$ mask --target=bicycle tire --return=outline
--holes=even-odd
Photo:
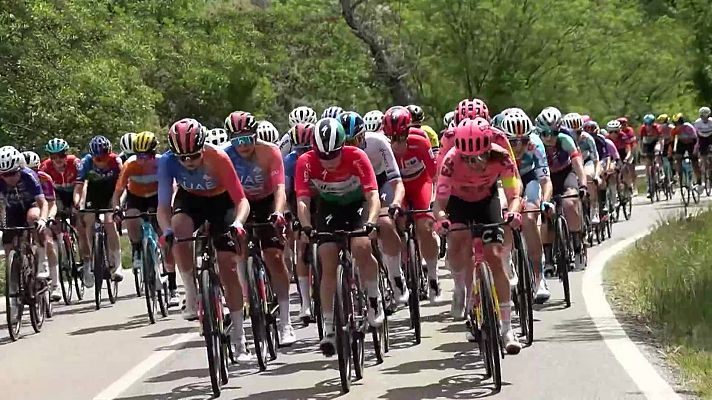
[[[566,242],[565,229],[564,224],[565,224],[563,216],[560,216],[556,219],[554,245],[554,252],[557,265],[557,271],[564,289],[564,298],[567,307],[571,307],[570,293],[569,270],[569,261],[570,259],[568,245]]]
[[[270,357],[270,361],[277,359],[277,352],[276,350],[279,346],[279,335],[277,325],[277,316],[279,313],[279,305],[270,283],[269,276],[265,268],[265,274],[262,283],[265,286],[264,291],[260,289],[260,293],[265,293],[266,298],[262,299],[266,311],[265,316],[267,339],[268,353]]]
[[[408,285],[410,290],[409,299],[409,304],[411,325],[414,330],[414,337],[416,345],[421,343],[420,299],[419,290],[420,280],[418,270],[421,269],[420,262],[415,245],[415,240],[412,238],[408,238],[407,244],[408,264],[407,262],[408,276]]]
[[[157,278],[156,282],[161,282],[161,287],[157,289],[157,295],[160,312],[162,317],[165,318],[168,316],[168,312],[169,290],[168,285],[167,278],[162,278],[164,277],[165,269],[164,260],[161,248],[156,245],[155,250],[156,257],[154,260],[154,270],[156,274],[160,274],[161,278]]]
[[[353,328],[351,331],[351,346],[353,365],[355,380],[361,380],[363,377],[365,353],[364,344],[364,333],[358,325],[358,321],[367,324],[367,318],[366,299],[363,292],[359,290],[354,292],[350,285],[347,280],[347,286],[345,292],[348,298],[345,300],[353,306],[350,308],[354,313],[353,317],[348,320]],[[361,280],[356,275],[356,285]]]
[[[499,338],[500,334],[497,322],[497,316],[495,308],[495,303],[491,289],[494,283],[489,272],[489,267],[485,264],[480,264],[477,268],[478,272],[482,307],[482,319],[483,325],[481,331],[485,350],[486,364],[490,365],[489,375],[492,379],[495,387],[495,392],[499,392],[502,386],[501,365],[500,361],[501,353]]]
[[[93,264],[92,262],[95,285],[94,283],[95,301],[95,309],[97,310],[101,309],[102,289],[104,278],[104,271],[106,267],[104,263],[105,258],[103,253],[104,251],[104,247],[98,234],[94,234],[93,252],[92,250],[93,258]]]
[[[324,325],[321,302],[320,295],[320,288],[321,272],[318,257],[318,245],[315,243],[309,245],[311,280],[311,294],[312,316],[316,322],[319,336],[319,339],[322,340],[324,336]]]
[[[22,318],[24,311],[24,303],[22,285],[21,281],[22,257],[18,257],[16,250],[11,250],[6,260],[11,260],[10,266],[5,268],[5,285],[6,317],[8,330],[12,341],[18,341],[22,323]],[[17,282],[16,289],[16,293],[12,294],[11,286],[12,282]],[[14,299],[16,310],[12,313],[13,307],[13,299]]]
[[[254,257],[248,256],[246,272],[248,283],[249,311],[253,334],[253,338],[258,364],[260,371],[266,370],[268,359],[268,351],[265,311],[258,292],[258,278],[259,270],[254,266]]]
[[[380,328],[371,327],[372,338],[374,346],[374,350],[378,364],[382,363],[388,346],[386,343],[388,339],[388,315],[385,313],[386,307],[385,297],[386,289],[384,282],[384,277],[379,268],[379,290],[381,294],[380,300],[384,314],[384,321]]]
[[[137,297],[141,297],[142,293],[140,293],[145,291],[143,287],[145,283],[143,276],[143,271],[142,269],[138,269],[132,268],[134,278],[135,288],[137,296]]]
[[[708,196],[709,198],[712,193],[712,171],[710,171],[710,168],[712,168],[712,164],[708,161],[707,163],[706,180],[705,191],[707,198]]]
[[[40,333],[44,324],[47,314],[48,294],[48,286],[46,281],[36,278],[36,269],[31,278],[28,279],[26,287],[33,291],[29,305],[31,325],[35,333]]]
[[[64,234],[59,235],[59,243],[57,243],[57,254],[58,274],[58,278],[62,294],[62,298],[66,306],[67,305],[71,305],[72,301],[73,293],[72,262],[70,258],[67,254],[67,251]]]
[[[338,361],[341,388],[343,393],[348,393],[350,390],[350,381],[352,365],[351,360],[351,348],[350,343],[351,339],[351,335],[349,323],[350,318],[347,314],[351,308],[349,304],[344,304],[344,301],[348,301],[346,293],[349,289],[345,280],[344,267],[340,265],[337,268],[336,280],[336,292],[334,298],[334,318],[336,350]]]
[[[533,279],[533,275],[531,265],[527,253],[526,244],[523,240],[520,231],[514,231],[514,241],[517,252],[517,263],[519,279],[517,287],[518,295],[520,326],[522,331],[522,335],[526,338],[525,342],[529,347],[533,342],[534,323],[533,316],[533,291],[532,287]]]
[[[142,268],[141,279],[145,281],[141,286],[144,291],[144,294],[148,317],[151,324],[155,324],[156,320],[155,313],[158,300],[157,297],[155,270],[154,262],[152,254],[150,252],[147,240],[145,237],[142,241]],[[134,274],[134,278],[138,276],[138,274]]]
[[[680,189],[680,191],[684,207],[688,207],[690,198],[689,195],[690,190],[685,186],[681,186]]]
[[[199,278],[200,282],[200,305],[199,309],[202,310],[201,326],[206,348],[211,385],[213,393],[216,397],[220,396],[221,390],[219,371],[221,367],[219,354],[221,342],[217,330],[217,320],[216,315],[215,304],[212,294],[212,284],[209,270],[201,270]]]
[[[83,274],[83,269],[81,260],[78,249],[78,236],[76,230],[71,226],[69,226],[69,234],[65,238],[65,245],[69,250],[67,254],[70,254],[71,264],[71,272],[78,300],[83,300],[85,292],[85,288]]]

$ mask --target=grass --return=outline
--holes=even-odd
[[[650,326],[655,336],[664,346],[669,359],[680,368],[685,381],[698,392],[702,398],[712,399],[712,303],[712,247],[710,243],[712,236],[712,211],[708,211],[689,218],[676,218],[660,224],[652,234],[636,243],[635,247],[614,259],[606,270],[607,280],[612,286],[612,295],[623,311]]]

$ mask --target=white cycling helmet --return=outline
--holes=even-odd
[[[712,110],[708,107],[704,106],[699,109],[699,113],[700,117],[709,117],[712,112]]]
[[[298,123],[309,123],[313,124],[317,122],[317,117],[316,113],[312,108],[305,106],[301,106],[292,110],[288,116],[289,122],[291,126],[295,125]]]
[[[26,166],[32,169],[38,169],[40,165],[41,161],[40,156],[36,153],[32,151],[24,151],[26,152],[22,152]]]
[[[258,139],[271,143],[276,143],[279,139],[279,133],[272,123],[266,120],[259,123],[256,131]]]
[[[339,115],[344,111],[342,107],[336,106],[332,106],[327,108],[323,111],[321,115],[321,119],[327,118],[331,118],[338,119]]]
[[[24,166],[25,162],[23,154],[18,151],[15,147],[11,146],[4,146],[0,148],[0,173],[14,172],[20,169]]]
[[[443,125],[448,128],[451,127],[449,126],[453,123],[455,112],[453,111],[449,111],[451,112],[446,113],[443,118]]]
[[[365,114],[363,118],[365,125],[366,130],[370,132],[377,132],[382,130],[383,118],[384,114],[379,110],[371,110]]]
[[[563,124],[568,128],[577,131],[582,127],[583,123],[582,116],[578,113],[567,113],[563,118]]]
[[[528,136],[532,128],[532,123],[529,117],[524,112],[512,112],[504,115],[501,124],[501,129],[505,132],[508,137],[515,137]]]
[[[226,130],[222,128],[213,128],[215,129],[208,130],[206,136],[205,143],[211,144],[215,146],[221,146],[229,140],[229,136]]]
[[[120,145],[121,151],[125,154],[132,154],[134,153],[133,149],[133,145],[136,135],[136,133],[125,133],[120,139]]]
[[[608,122],[606,126],[606,130],[609,132],[614,131],[620,131],[621,127],[622,127],[620,122],[617,120],[612,120]]]
[[[545,107],[536,118],[534,123],[536,127],[542,130],[547,131],[558,129],[561,123],[562,115],[558,109],[554,107]]]

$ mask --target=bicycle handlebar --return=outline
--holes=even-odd
[[[115,209],[81,209],[76,211],[79,213],[88,214],[95,214],[95,215],[115,212]]]
[[[34,230],[37,228],[35,227],[6,227],[4,228],[0,228],[0,231],[5,232],[22,232],[27,231]]]
[[[466,226],[457,228],[453,228],[449,229],[450,232],[457,231],[471,230],[474,233],[483,231],[489,229],[496,228],[508,225],[515,219],[511,217],[506,220],[507,221],[485,224],[477,223],[469,224]]]

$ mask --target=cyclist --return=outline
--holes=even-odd
[[[366,231],[373,231],[376,226],[380,208],[380,202],[375,174],[365,153],[356,147],[344,146],[345,136],[343,126],[334,118],[325,118],[318,121],[314,130],[313,149],[300,156],[297,162],[295,188],[298,204],[298,217],[304,232],[303,241],[309,236],[312,230],[311,205],[312,195],[317,196],[316,228],[318,232],[332,232],[336,230],[355,230],[363,227]],[[325,329],[325,334],[320,343],[320,350],[327,356],[333,356],[335,349],[333,302],[335,292],[338,249],[334,243],[321,242],[318,250],[322,268],[320,291]],[[373,256],[369,237],[351,238],[351,250],[354,261],[358,266],[368,299],[367,319],[371,325],[376,327],[382,325],[384,316],[380,300],[377,263]]]
[[[533,129],[532,122],[524,112],[505,115],[502,124],[515,156],[523,188],[522,195],[525,201],[524,209],[531,210],[539,210],[543,201],[550,202],[553,190],[544,145]],[[543,249],[541,235],[538,225],[539,219],[537,213],[527,213],[523,219],[523,235],[526,241],[534,273],[536,302],[542,304],[550,298],[550,293],[545,279],[542,273]]]
[[[660,125],[661,133],[661,137],[663,141],[663,154],[665,158],[663,160],[665,173],[671,176],[671,180],[674,184],[675,178],[675,171],[672,167],[673,163],[672,153],[671,149],[673,144],[672,135],[672,130],[674,126],[670,121],[668,114],[661,114],[656,117],[656,122]]]
[[[342,107],[336,106],[330,106],[323,110],[322,114],[321,115],[321,119],[330,118],[337,119],[340,114],[344,111]]]
[[[631,144],[632,150],[635,154],[638,150],[637,148],[638,140],[633,127],[629,126],[629,122],[627,117],[620,117],[616,119],[621,125],[621,132],[631,140]]]
[[[550,169],[554,196],[559,195],[569,195],[578,192],[581,198],[587,192],[587,176],[584,169],[581,154],[574,139],[570,136],[570,129],[562,130],[562,116],[560,111],[553,107],[547,107],[537,116],[535,123],[538,133],[544,144]],[[581,231],[583,221],[580,213],[581,207],[579,198],[567,198],[562,200],[563,210],[570,229],[575,255],[574,260],[576,268],[580,269],[584,268],[582,253],[583,245]],[[553,235],[549,228],[548,224],[542,224],[542,235],[547,268],[551,269],[553,255],[552,251]],[[554,211],[553,205],[547,201],[542,204],[542,210],[550,219]]]
[[[315,124],[317,121],[317,116],[315,111],[311,108],[307,106],[299,106],[292,110],[289,114],[288,118],[290,126],[294,127],[296,124],[301,123]],[[279,147],[283,157],[285,157],[292,152],[293,143],[291,140],[291,127],[290,131],[284,134],[277,143],[278,148]]]
[[[47,268],[45,247],[47,236],[43,234],[48,220],[48,203],[45,197],[38,175],[29,168],[24,166],[25,162],[23,155],[15,148],[11,146],[3,146],[0,150],[0,213],[5,218],[1,219],[7,227],[21,227],[36,226],[39,246],[35,249],[38,262],[38,277],[46,279],[49,275]],[[17,233],[13,232],[7,232],[2,235],[2,242],[5,254],[6,268],[12,264],[12,260],[8,259],[12,249],[12,242]]]
[[[424,210],[429,209],[433,196],[433,183],[435,176],[436,164],[429,140],[413,133],[416,128],[411,127],[411,114],[405,107],[395,106],[386,111],[384,118],[384,133],[391,141],[391,147],[402,178],[405,190],[405,200],[404,205],[417,210]],[[428,296],[431,302],[439,301],[441,293],[437,271],[437,264],[439,248],[436,237],[432,229],[432,213],[423,213],[414,215],[420,251],[428,272],[429,288]]]
[[[563,125],[575,132],[576,138],[576,144],[581,154],[585,173],[587,177],[588,187],[588,191],[590,198],[590,222],[594,225],[600,222],[598,206],[598,187],[601,181],[600,177],[601,169],[599,153],[606,150],[604,142],[599,152],[598,140],[588,133],[582,130],[583,123],[581,115],[577,113],[568,113],[563,118]]]
[[[646,173],[647,181],[650,187],[650,179],[652,175],[652,168],[654,158],[662,166],[662,161],[660,156],[661,150],[661,144],[659,140],[662,133],[660,125],[655,122],[655,116],[651,114],[646,114],[643,118],[643,123],[639,129],[639,134],[642,143],[641,156],[643,158],[646,168]],[[652,197],[652,188],[648,187],[648,197]]]
[[[694,188],[700,194],[702,189],[701,182],[701,177],[698,153],[697,149],[698,142],[697,131],[691,123],[687,122],[683,113],[678,113],[673,116],[674,127],[671,133],[673,140],[673,145],[672,150],[674,154],[675,166],[679,177],[681,169],[683,156],[687,153],[691,159],[693,167],[696,183]]]
[[[452,225],[475,223],[494,223],[502,221],[502,210],[498,192],[497,180],[501,180],[510,210],[519,210],[520,206],[519,187],[515,171],[516,167],[508,151],[492,142],[493,129],[488,125],[480,125],[474,121],[465,121],[455,129],[455,146],[445,155],[438,180],[435,208],[436,227],[438,231],[446,231]],[[521,349],[521,345],[515,336],[511,326],[511,293],[509,281],[505,269],[504,233],[502,227],[483,232],[484,256],[492,270],[497,295],[499,299],[501,322],[501,334],[508,354],[517,354]],[[474,267],[470,232],[466,230],[448,233],[448,255],[450,267],[459,266],[465,270],[452,273],[465,274],[467,283],[473,281]],[[521,214],[511,211],[506,214],[507,219],[512,219],[515,226],[521,224]],[[456,288],[455,295],[464,289],[470,306],[473,302],[470,284],[463,288]]]
[[[614,144],[622,160],[622,165],[620,169],[621,173],[621,179],[626,186],[630,189],[634,186],[635,174],[634,168],[632,164],[633,160],[633,143],[632,139],[621,131],[621,123],[617,120],[612,120],[607,123],[607,131],[611,140]]]
[[[699,118],[694,122],[694,126],[697,131],[699,141],[698,145],[699,153],[702,157],[702,162],[701,166],[703,167],[701,171],[703,177],[707,175],[712,167],[709,163],[710,147],[712,144],[712,120],[710,120],[710,115],[712,112],[709,107],[704,106],[699,109]],[[705,185],[709,184],[705,181]]]
[[[40,162],[40,157],[37,153],[30,151],[24,151],[23,155],[26,166],[37,173],[44,196],[47,202],[48,214],[47,213],[48,221],[53,221],[57,212],[54,183],[51,177],[46,173],[39,170]],[[55,244],[50,230],[45,230],[45,239],[44,246],[46,250],[46,258],[42,259],[38,259],[38,263],[40,271],[49,271],[49,276],[51,280],[51,301],[59,301],[62,297],[59,287],[59,283],[58,262]],[[37,273],[42,277],[47,277],[42,274]]]
[[[454,116],[455,112],[454,111],[450,111],[444,115],[443,120],[443,128],[440,132],[439,137],[439,139],[441,139],[449,129],[453,129],[454,127]]]
[[[226,130],[222,128],[213,128],[215,129],[208,130],[206,134],[206,143],[214,146],[219,147],[227,143],[230,139],[228,134]]]
[[[343,112],[338,119],[344,128],[346,144],[358,147],[366,153],[375,173],[381,201],[382,213],[384,208],[393,209],[401,209],[405,191],[398,166],[387,137],[381,133],[370,132],[366,131],[365,122],[356,112]],[[379,238],[383,255],[383,261],[387,269],[391,285],[394,289],[395,300],[400,304],[407,304],[409,292],[402,276],[401,263],[401,241],[392,219],[386,216],[378,218]]]
[[[121,172],[117,181],[112,199],[112,204],[119,220],[124,213],[121,210],[121,199],[126,191],[125,216],[136,216],[143,212],[156,212],[158,204],[158,189],[157,172],[160,154],[156,154],[158,142],[153,132],[145,131],[135,135],[132,151],[136,156],[129,159],[122,167]],[[126,219],[125,223],[132,249],[132,262],[134,270],[142,268],[141,239],[141,224],[140,219]],[[180,303],[177,294],[176,274],[171,252],[167,250],[164,262],[167,271],[169,288],[169,306],[176,306]]]
[[[411,114],[412,121],[411,126],[418,128],[425,132],[430,142],[433,153],[437,156],[440,147],[439,142],[439,136],[430,126],[422,124],[425,118],[424,112],[421,106],[415,105],[409,105],[406,107]]]
[[[243,325],[243,293],[237,270],[236,241],[227,231],[235,230],[238,237],[244,236],[243,224],[249,214],[249,204],[231,161],[222,149],[205,144],[205,130],[197,120],[187,118],[175,122],[168,131],[169,151],[161,156],[158,165],[158,221],[163,234],[161,241],[171,243],[174,237],[187,238],[206,221],[210,224],[210,231],[217,254],[217,267],[232,321],[232,329],[229,333],[231,342],[235,346],[239,362],[249,359]],[[180,242],[172,247],[185,290],[185,307],[182,311],[183,319],[195,321],[198,317],[197,292],[194,271],[196,260],[189,242]],[[173,196],[173,182],[179,186]]]
[[[85,209],[106,209],[111,208],[112,195],[122,167],[121,157],[113,152],[111,142],[105,136],[94,136],[89,143],[90,152],[82,159],[73,195],[73,206],[78,209],[83,204]],[[109,257],[108,261],[111,268],[112,280],[117,281],[123,280],[123,274],[121,266],[121,251],[118,232],[110,212],[104,215],[104,225],[108,242]],[[94,283],[92,260],[91,255],[84,259],[84,264],[92,267],[84,269],[84,285],[91,288]],[[94,214],[83,214],[83,223],[87,227],[86,231],[87,243],[92,243],[93,236]]]
[[[268,143],[276,144],[279,139],[279,133],[278,131],[271,122],[265,120],[258,122],[256,131],[257,139],[261,140]]]
[[[369,132],[382,133],[383,117],[383,113],[379,110],[372,110],[368,112],[363,117],[366,129]]]
[[[137,134],[132,132],[131,133],[127,133],[123,135],[120,139],[120,145],[121,153],[119,154],[122,164],[126,162],[129,158],[131,156],[134,154],[132,149],[133,147],[133,143]]]
[[[263,139],[277,139],[277,132],[270,122],[263,123],[257,126],[256,133],[249,132],[233,133],[230,143],[222,147],[230,159],[239,179],[251,209],[247,222],[272,222],[274,226],[256,229],[257,238],[261,245],[263,259],[270,274],[270,280],[277,297],[279,305],[279,343],[290,346],[297,340],[290,320],[289,305],[290,274],[284,262],[283,255],[286,240],[284,234],[285,221],[284,214],[287,205],[284,168],[281,152],[277,146]],[[239,271],[246,271],[247,251],[238,253]],[[241,249],[247,249],[246,240],[242,242]]]

